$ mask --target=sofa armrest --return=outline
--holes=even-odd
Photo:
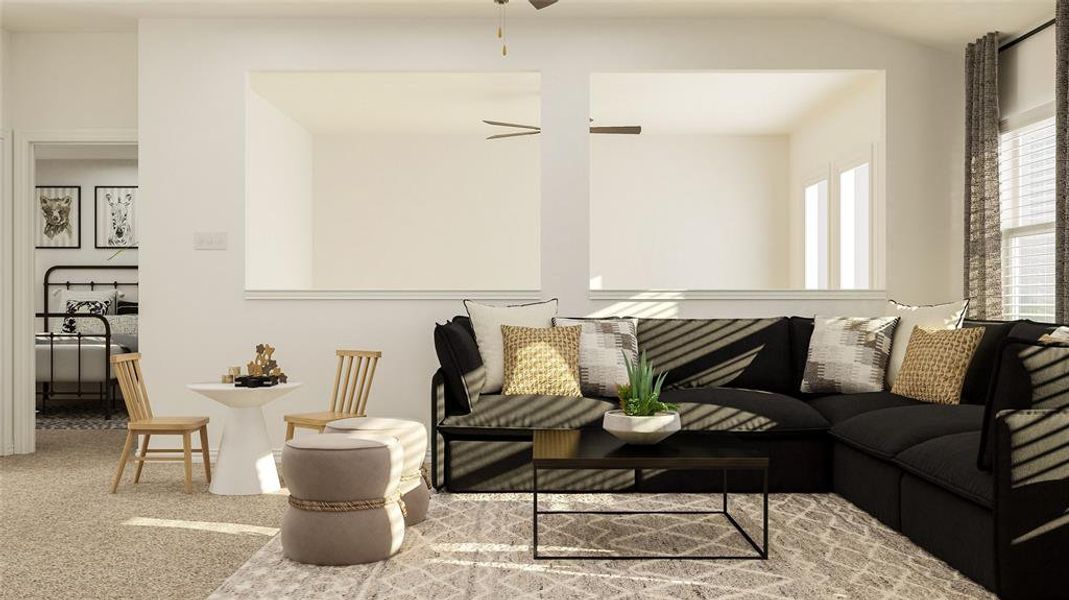
[[[1069,408],[1056,409],[1030,409],[1001,411],[997,415],[994,474],[995,484],[996,558],[998,570],[998,593],[1005,598],[1063,598],[1069,586],[1069,569],[1065,568],[1066,553],[1069,549]]]
[[[446,389],[445,378],[442,369],[438,369],[432,377],[431,386],[431,408],[432,412],[431,425],[432,474],[432,486],[439,490],[444,484],[444,462],[445,444],[444,439],[439,433],[438,428],[441,422],[447,415]]]

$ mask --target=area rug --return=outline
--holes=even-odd
[[[995,598],[991,594],[838,496],[827,494],[780,494],[770,497],[770,560],[533,560],[531,555],[532,509],[529,494],[442,494],[434,496],[428,520],[408,529],[401,551],[387,562],[348,567],[320,567],[297,564],[283,557],[279,536],[273,538],[213,593],[211,599],[474,599],[483,600],[543,598],[757,599],[762,598],[823,599],[938,599]],[[540,551],[600,556],[610,552],[712,555],[753,553],[751,546],[719,515],[698,518],[692,515],[650,516],[555,515],[540,517]],[[556,495],[540,507],[557,510],[632,510],[642,508],[664,510],[718,510],[720,496],[659,494],[655,495]],[[760,496],[740,495],[731,497],[731,513],[760,542]]]

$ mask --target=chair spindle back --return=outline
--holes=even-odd
[[[345,413],[354,416],[364,416],[367,402],[378,361],[382,352],[374,351],[348,350],[337,349],[338,362],[330,408],[331,412]]]
[[[112,356],[111,360],[131,422],[141,421],[151,419],[153,415],[140,364],[141,355],[137,353],[127,353]]]

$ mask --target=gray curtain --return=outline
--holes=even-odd
[[[990,33],[967,46],[965,73],[966,86],[965,189],[964,202],[965,236],[964,268],[965,274],[964,296],[971,299],[970,310],[974,318],[997,319],[1002,317],[1002,271],[998,158],[999,131],[998,80],[998,33]]]
[[[1055,281],[1055,318],[1058,323],[1069,323],[1069,0],[1058,0],[1056,7],[1056,96],[1055,101],[1056,123],[1056,181],[1055,204],[1056,209],[1055,232],[1056,264]]]

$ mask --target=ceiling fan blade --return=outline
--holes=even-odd
[[[484,123],[489,125],[509,127],[519,128],[540,131],[540,127],[527,125],[496,121],[487,120],[483,120]]]
[[[522,132],[501,134],[493,135],[486,138],[488,140],[500,139],[505,138],[521,136],[537,135],[541,131],[525,131],[527,132]]]
[[[532,6],[537,9],[540,10],[549,6],[557,2],[557,0],[529,0]]]
[[[601,134],[641,134],[641,126],[602,126],[600,127],[590,127],[590,133]]]

